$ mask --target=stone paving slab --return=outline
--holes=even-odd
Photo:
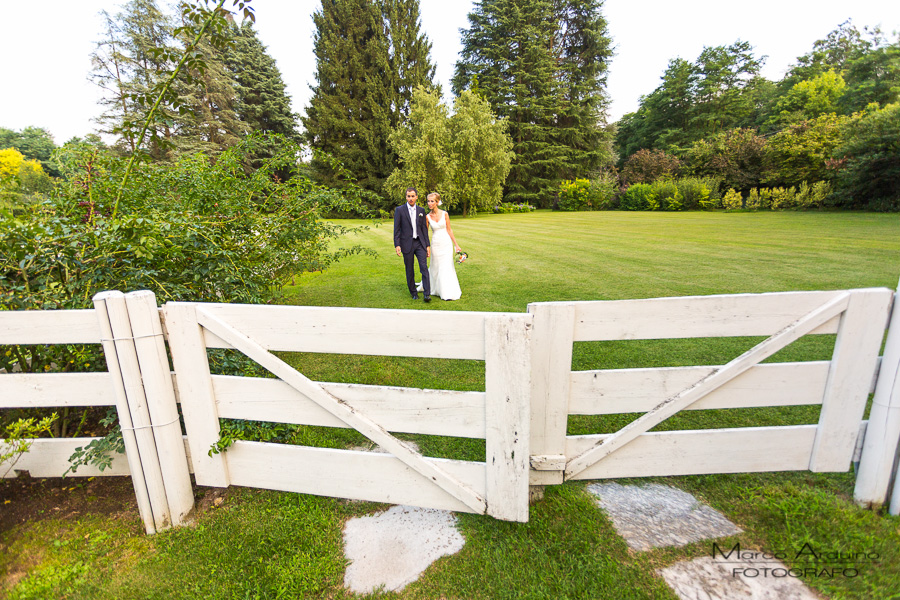
[[[625,539],[629,547],[642,551],[658,547],[683,546],[694,542],[738,534],[742,531],[719,512],[699,502],[691,494],[665,485],[651,484],[644,486],[625,486],[615,483],[588,484],[587,489],[599,498],[597,502],[609,516],[618,533]]]
[[[819,600],[819,596],[808,588],[780,561],[745,560],[724,562],[707,557],[681,562],[657,571],[681,600]]]
[[[425,569],[440,557],[458,552],[464,545],[464,539],[456,528],[456,518],[450,511],[403,506],[394,506],[387,511],[377,515],[350,519],[344,527],[344,555],[350,562],[345,573],[344,586],[356,593],[370,593],[383,586],[386,591],[398,591],[417,579]]]

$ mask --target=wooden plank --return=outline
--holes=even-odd
[[[721,366],[627,369],[572,372],[569,413],[586,415],[646,412],[658,404],[659,398],[666,398],[710,375]],[[756,365],[685,409],[692,410],[807,405],[821,404],[831,361],[812,362],[774,363]]]
[[[15,477],[18,472],[28,472],[31,477],[61,477],[68,470],[71,465],[68,459],[75,451],[77,447],[84,447],[92,441],[100,438],[85,437],[81,438],[60,438],[54,439],[42,438],[34,440],[28,452],[22,455],[7,474],[8,464],[4,463],[0,464],[0,478],[6,473],[7,478]],[[121,454],[113,454],[111,466],[102,471],[93,465],[80,466],[74,474],[70,473],[66,477],[121,476],[130,474],[127,457]],[[1,446],[4,440],[0,440]]]
[[[846,309],[849,302],[849,292],[834,298],[788,325],[777,333],[684,390],[670,397],[596,446],[573,458],[567,464],[566,477],[570,478],[589,466],[603,459],[669,417],[695,402],[707,394],[725,384],[756,364],[818,327]]]
[[[195,505],[172,378],[155,295],[149,291],[137,291],[126,294],[125,300],[144,392],[146,398],[156,454],[161,474],[171,525],[182,525]]]
[[[0,375],[0,408],[76,407],[97,406],[114,406],[116,402],[112,376],[107,372],[100,373],[17,373]]]
[[[93,309],[84,310],[45,310],[23,311],[0,311],[0,344],[98,344],[101,336],[97,321],[97,317]]]
[[[172,523],[166,492],[143,379],[137,354],[125,297],[120,291],[100,293],[94,297],[95,307],[100,312],[104,310],[110,325],[116,361],[123,383],[125,403],[119,402],[118,413],[123,434],[133,433],[141,466],[140,473],[145,481],[155,532],[168,528]],[[126,423],[122,418],[123,413],[129,413],[130,423]],[[136,480],[138,471],[132,467]]]
[[[529,312],[533,315],[534,323],[531,349],[532,353],[531,398],[532,406],[530,452],[536,456],[554,456],[564,454],[569,405],[575,313],[573,304],[549,303],[535,303],[528,306]],[[531,474],[532,485],[554,485],[563,483],[563,470],[554,471],[549,469],[537,475]]]
[[[225,304],[197,304],[198,308],[234,326],[267,350],[439,358],[484,360],[483,313],[456,311],[421,311],[334,307],[271,306]],[[227,342],[208,332],[206,338],[207,347],[227,347]],[[438,344],[433,343],[437,339],[442,341]]]
[[[106,291],[93,296],[95,314],[99,324],[101,340],[108,370],[113,379],[114,388],[116,395],[117,414],[122,433],[124,445],[140,514],[147,533],[156,533],[155,522],[148,484],[143,470],[134,423],[128,403],[127,395],[126,378],[133,383],[134,375],[124,375],[125,366],[119,356],[119,347],[116,342],[112,323],[113,318],[107,301],[117,298],[123,300],[122,292]],[[136,364],[126,368],[130,370],[138,369]],[[124,346],[122,344],[124,361],[129,358],[124,352]]]
[[[746,336],[769,336],[784,328],[796,319],[798,315],[809,312],[844,293],[843,291],[812,291],[775,293],[676,297],[613,301],[573,302],[576,312],[575,341],[591,341]],[[834,333],[837,328],[837,319],[825,323],[809,333]]]
[[[532,315],[491,315],[485,318],[485,380],[486,476],[487,514],[502,520],[527,522],[529,515],[529,460],[530,394],[531,390],[530,373],[531,357],[529,344],[532,322]]]
[[[234,485],[406,505],[410,505],[472,513],[472,508],[433,484],[430,480],[390,454],[305,447],[257,442],[237,441],[229,450],[229,467]],[[426,458],[436,468],[446,472],[480,494],[484,496],[485,464],[479,463]]]
[[[869,424],[858,466],[854,498],[860,504],[871,506],[879,506],[885,503],[888,497],[900,438],[900,298],[895,292],[884,350],[884,355],[877,370],[873,401],[869,417]],[[900,492],[899,488],[893,493],[894,498]]]
[[[892,291],[885,289],[870,289],[852,291],[849,305],[841,321],[832,359],[832,365],[826,386],[817,435],[809,469],[815,472],[832,471],[846,471],[849,467],[868,396],[869,386],[876,364],[887,321],[892,295]]]
[[[578,473],[573,479],[583,479],[691,475],[699,474],[806,470],[815,435],[816,425],[721,429],[645,433],[616,452],[614,460],[601,461]],[[568,454],[577,455],[592,447],[607,436],[574,436],[567,438]]]
[[[226,487],[230,485],[226,455],[222,453],[209,455],[210,448],[219,441],[220,434],[219,419],[209,368],[208,358],[201,327],[198,323],[194,304],[169,302],[164,305],[164,320],[175,373],[176,392],[179,397],[189,442],[191,460],[197,485]]]
[[[198,308],[197,315],[200,324],[215,334],[333,414],[418,472],[477,512],[484,513],[486,506],[484,498],[425,459],[405,442],[394,437],[376,423],[350,405],[336,398],[263,348],[253,340],[224,321]]]
[[[485,405],[485,392],[466,392],[336,383],[316,383],[334,396],[352,405],[389,431],[484,439],[485,435],[484,415]],[[240,419],[347,428],[349,426],[285,382],[275,379],[212,375],[212,381],[220,418]]]

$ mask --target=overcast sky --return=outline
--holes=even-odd
[[[670,58],[679,57],[693,62],[705,46],[728,45],[739,39],[752,43],[757,56],[768,56],[762,75],[777,81],[798,56],[810,51],[812,44],[850,17],[857,27],[879,26],[888,33],[900,31],[900,2],[887,0],[762,0],[734,3],[717,0],[687,0],[660,2],[653,0],[606,0],[602,10],[617,52],[609,69],[610,122],[637,109],[639,97],[656,88]],[[122,0],[43,0],[35,2],[0,0],[3,31],[0,40],[0,53],[4,58],[0,107],[0,126],[18,130],[31,125],[49,129],[58,144],[94,131],[92,120],[98,113],[98,89],[86,79],[90,69],[89,56],[101,34],[100,10],[116,13]],[[296,112],[303,112],[311,94],[309,85],[315,82],[315,62],[312,50],[313,27],[311,15],[319,6],[318,0],[252,0],[260,37],[279,66]],[[432,59],[437,66],[437,76],[449,101],[450,80],[460,47],[459,29],[468,27],[467,15],[474,3],[469,0],[421,0],[422,28],[433,44]]]

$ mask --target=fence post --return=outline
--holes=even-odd
[[[147,404],[124,295],[118,291],[105,291],[93,297],[101,332],[101,340],[109,371],[114,381],[118,416],[129,466],[141,516],[148,535],[169,526],[171,520]]]
[[[848,306],[841,318],[826,384],[818,426],[808,469],[814,472],[832,472],[845,471],[852,459],[873,375],[875,371],[880,345],[884,335],[892,293],[886,289],[862,289],[851,291]]]
[[[530,460],[531,464],[530,483],[534,486],[562,484],[566,460],[566,440],[575,320],[575,307],[570,303],[535,303],[528,306],[528,311],[534,316],[531,351],[531,400],[532,404],[531,421]]]
[[[498,519],[527,522],[529,515],[529,486],[530,370],[530,346],[531,315],[492,315],[485,318],[485,372],[486,490],[487,514]]]
[[[895,296],[885,347],[876,385],[854,491],[854,499],[861,504],[879,506],[887,501],[891,480],[895,473],[897,452],[900,441],[900,284],[898,284],[898,292]],[[897,515],[900,511],[900,484],[895,483],[890,510],[890,514]]]
[[[125,299],[145,393],[148,403],[149,413],[172,524],[181,526],[194,506],[194,502],[187,457],[178,411],[171,371],[166,351],[161,321],[155,295],[149,291],[137,291],[126,294]]]

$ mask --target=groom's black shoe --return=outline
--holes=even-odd
[[[428,303],[429,302],[431,301],[431,296],[427,295],[425,296],[424,297],[424,302]]]
[[[412,297],[413,300],[418,300],[419,298],[417,293],[413,293],[411,297]]]

